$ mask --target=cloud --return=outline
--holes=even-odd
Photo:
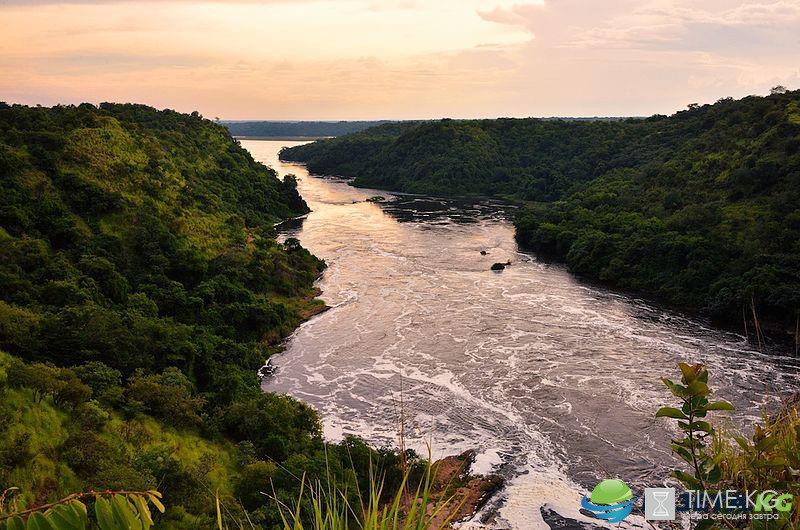
[[[746,2],[731,6],[730,2],[722,9],[698,8],[697,3],[675,0],[665,1],[654,1],[619,17],[615,17],[576,33],[569,45],[587,48],[603,47],[613,49],[676,50],[714,52],[712,53],[755,55],[770,50],[779,54],[798,50],[800,43],[800,2],[783,0],[768,2]]]
[[[103,53],[86,52],[82,53],[56,54],[37,57],[33,60],[27,57],[8,58],[4,62],[4,68],[24,68],[28,71],[43,74],[57,72],[59,76],[68,77],[74,77],[120,73],[120,72],[138,74],[161,69],[179,69],[194,68],[213,64],[208,57],[173,54],[154,54],[150,55],[127,53]]]
[[[223,4],[282,4],[302,2],[323,2],[327,0],[0,0],[0,9],[4,6],[30,6],[53,5],[103,5],[120,4],[153,3],[167,4],[182,3],[200,3]]]
[[[490,10],[477,10],[478,16],[485,21],[501,24],[526,27],[528,26],[532,16],[539,12],[544,5],[544,1],[537,3],[533,3],[519,4],[508,7],[498,6]]]
[[[746,3],[739,6],[724,13],[721,18],[721,23],[731,25],[745,25],[749,26],[760,25],[786,24],[800,20],[800,4],[796,1],[778,1],[770,3]]]
[[[552,115],[640,115],[671,112],[693,101],[714,101],[720,97],[763,93],[776,84],[797,87],[800,65],[800,0],[447,0],[71,0],[0,0],[4,27],[0,35],[0,100],[34,103],[128,100],[231,118],[311,119],[457,117]]]

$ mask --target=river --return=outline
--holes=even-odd
[[[318,283],[330,310],[305,323],[289,338],[284,352],[270,360],[276,372],[263,383],[266,391],[286,393],[313,405],[323,414],[325,435],[333,440],[352,432],[377,445],[396,445],[402,416],[408,445],[426,454],[429,443],[435,458],[474,448],[480,451],[475,470],[498,472],[507,478],[507,485],[468,526],[499,528],[549,528],[559,516],[574,521],[590,521],[578,511],[581,495],[603,478],[623,478],[633,489],[664,484],[674,460],[669,449],[670,421],[652,417],[658,406],[674,403],[658,377],[678,378],[678,361],[708,364],[715,393],[738,407],[724,422],[734,429],[746,425],[777,404],[779,396],[798,384],[798,363],[793,359],[752,352],[741,336],[726,333],[644,301],[577,280],[561,266],[547,263],[517,248],[507,207],[489,202],[477,204],[394,195],[388,192],[353,188],[341,180],[309,176],[303,167],[279,162],[278,148],[300,142],[243,140],[242,144],[259,160],[283,174],[294,173],[300,178],[299,190],[313,211],[304,221],[285,231],[330,265]],[[502,273],[488,270],[494,262],[512,262]],[[374,194],[388,198],[383,204],[365,201]]]

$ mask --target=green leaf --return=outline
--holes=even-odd
[[[711,434],[715,431],[709,422],[703,421],[695,421],[690,424],[690,428],[694,431],[699,431]]]
[[[693,397],[698,396],[706,396],[710,394],[710,390],[708,386],[705,382],[698,380],[693,380],[687,387],[687,393]]]
[[[678,364],[680,370],[682,374],[682,378],[683,382],[687,385],[696,379],[696,371],[695,367],[690,365],[682,362]]]
[[[85,504],[81,502],[76,500],[69,504],[72,510],[80,520],[85,521],[88,527],[88,517],[87,508]]]
[[[672,475],[681,482],[689,488],[697,488],[701,486],[700,481],[693,476],[683,471],[677,470],[673,470]]]
[[[6,527],[7,530],[25,530],[25,523],[23,519],[19,516],[15,516],[7,520]]]
[[[83,530],[87,528],[88,524],[88,518],[86,517],[85,508],[81,510],[75,507],[74,504],[83,504],[76,501],[75,502],[63,505],[59,505],[48,511],[48,517],[53,525],[60,530]]]
[[[760,452],[768,451],[773,448],[778,444],[779,438],[775,436],[767,436],[759,441],[756,445],[756,450]]]
[[[730,403],[726,401],[719,401],[710,403],[703,408],[707,411],[731,411],[735,410],[735,406]]]
[[[762,461],[760,460],[755,463],[755,466],[760,468],[769,467],[782,467],[787,465],[787,460],[783,457],[776,457],[766,460]]]
[[[220,507],[219,494],[218,490],[215,494],[216,512],[218,530],[224,530],[223,527],[223,523],[221,511]]]
[[[112,511],[110,502],[104,498],[98,497],[95,503],[95,513],[99,526],[101,530],[117,530]]]
[[[159,499],[162,495],[156,491],[149,491],[148,494],[150,502],[152,502],[161,513],[165,513],[165,506],[161,503]]]
[[[682,399],[688,396],[686,387],[675,383],[668,379],[662,377],[661,379],[668,388],[673,395]]]
[[[673,407],[662,407],[656,412],[655,417],[665,417],[677,419],[689,419],[681,410]]]
[[[725,452],[719,451],[721,452],[716,452],[711,459],[712,464],[717,465],[728,458],[728,456]]]
[[[721,470],[719,466],[714,465],[708,473],[707,478],[712,483],[718,483],[721,478]]]
[[[40,512],[32,512],[27,520],[26,530],[58,530],[60,529],[52,527],[46,517]]]
[[[128,501],[126,497],[122,495],[114,495],[111,502],[111,509],[119,528],[129,530],[142,530],[142,524],[134,510],[132,505]]]
[[[689,423],[684,421],[680,421],[679,420],[678,425],[682,430],[687,431],[687,432],[691,430],[691,427]]]
[[[138,495],[132,495],[131,499],[137,507],[139,516],[144,526],[145,530],[149,529],[153,524],[153,522],[149,507],[146,500],[142,496]]]
[[[690,452],[685,448],[680,445],[676,444],[672,444],[672,450],[677,454],[685,461],[688,463],[692,463],[693,460]]]

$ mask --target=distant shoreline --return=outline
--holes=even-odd
[[[260,140],[283,141],[311,141],[323,139],[334,138],[331,136],[250,136],[234,135],[233,137],[238,140]]]

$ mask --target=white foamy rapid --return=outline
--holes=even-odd
[[[352,432],[375,444],[395,444],[402,415],[409,444],[424,454],[430,442],[435,458],[477,448],[479,471],[502,473],[509,485],[466,527],[545,528],[560,516],[574,523],[591,521],[578,512],[581,495],[603,478],[618,477],[636,489],[664,482],[673,459],[669,451],[667,421],[652,418],[658,406],[671,402],[658,377],[676,376],[678,360],[708,364],[717,393],[738,406],[730,421],[734,427],[757,417],[798,382],[796,362],[751,351],[739,336],[727,334],[637,300],[577,281],[560,266],[548,265],[517,249],[508,216],[500,206],[393,196],[385,192],[352,188],[342,181],[310,177],[302,167],[281,164],[276,157],[279,148],[292,142],[242,141],[254,157],[281,172],[299,175],[299,190],[314,212],[288,233],[330,265],[319,283],[329,310],[301,326],[288,341],[285,352],[271,360],[277,371],[264,382],[264,390],[289,394],[315,406],[323,415],[326,435],[333,440]],[[488,270],[493,263],[511,261],[512,265],[500,273]],[[373,195],[388,197],[385,203],[364,202]]]

